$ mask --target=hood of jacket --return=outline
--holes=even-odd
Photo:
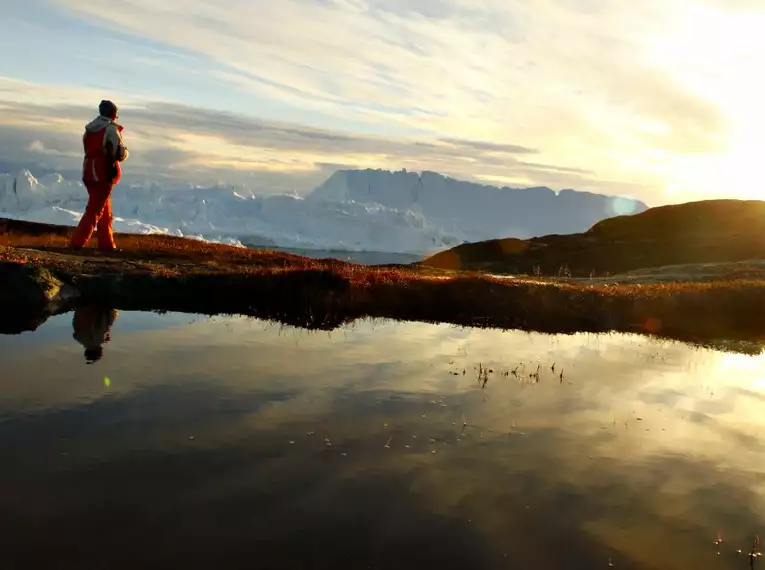
[[[86,125],[85,130],[88,132],[97,132],[112,124],[119,129],[119,125],[111,119],[107,117],[103,116],[99,116]]]

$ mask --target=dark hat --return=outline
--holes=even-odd
[[[84,356],[87,364],[91,364],[97,362],[103,358],[104,351],[102,345],[97,347],[87,348],[84,353]]]
[[[99,115],[111,118],[116,118],[118,115],[118,109],[116,105],[112,101],[106,100],[102,100],[99,105]]]

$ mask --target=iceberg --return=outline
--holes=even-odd
[[[503,188],[458,180],[433,172],[369,170],[339,170],[306,196],[296,194],[256,195],[245,187],[202,187],[169,183],[119,184],[113,193],[114,227],[119,232],[167,234],[240,245],[330,250],[371,251],[424,255],[466,242],[502,237],[526,238],[540,235],[582,232],[606,217],[643,212],[648,207],[638,200],[572,190],[553,191],[549,188]],[[37,179],[28,169],[16,174],[0,174],[0,217],[75,226],[85,206],[88,194],[80,181],[70,181],[55,173]]]

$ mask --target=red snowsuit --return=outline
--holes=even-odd
[[[83,138],[84,156],[82,180],[89,194],[89,199],[84,213],[71,239],[71,248],[83,248],[97,227],[98,248],[111,251],[116,247],[113,239],[112,226],[111,193],[114,186],[119,182],[121,175],[121,162],[127,158],[128,154],[121,137],[122,127],[109,118],[100,116],[86,126]]]

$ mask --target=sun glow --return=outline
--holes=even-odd
[[[732,198],[761,200],[765,199],[765,187],[761,166],[762,130],[748,128],[733,135],[727,152],[718,155],[686,157],[673,162],[674,182],[667,185],[667,193],[685,199],[691,196],[695,199],[707,199],[713,196],[720,198],[728,196]]]
[[[700,199],[726,196],[745,199],[765,199],[765,187],[762,182],[761,161],[762,134],[765,130],[765,114],[763,110],[765,87],[759,70],[765,69],[765,11],[723,11],[707,5],[695,3],[687,7],[671,32],[649,42],[652,60],[665,69],[679,83],[717,107],[723,119],[725,135],[720,137],[718,152],[671,157],[666,167],[667,194],[677,199]]]

